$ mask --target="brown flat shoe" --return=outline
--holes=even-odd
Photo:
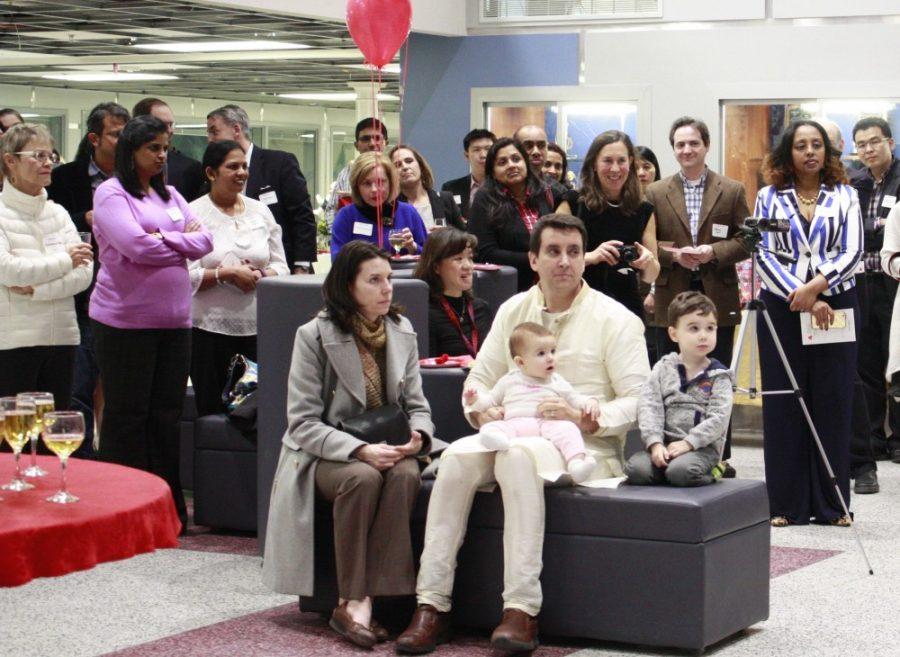
[[[497,626],[491,637],[491,643],[492,647],[509,652],[532,651],[538,647],[538,626],[537,619],[518,609],[509,608],[504,609],[501,624]]]
[[[396,639],[396,652],[410,654],[422,654],[434,651],[437,645],[449,642],[451,633],[449,613],[439,612],[431,605],[424,604],[417,607],[407,629]]]
[[[770,525],[773,527],[784,527],[789,526],[790,522],[785,516],[773,516],[770,520]]]
[[[374,619],[371,620],[370,628],[372,632],[375,636],[378,643],[386,642],[390,637],[389,631]]]
[[[334,609],[329,623],[330,627],[343,637],[355,645],[364,648],[371,649],[377,642],[376,636],[372,630],[353,620],[346,608],[346,602]]]

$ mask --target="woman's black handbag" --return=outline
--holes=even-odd
[[[392,445],[402,445],[408,443],[410,439],[410,427],[407,415],[397,404],[385,404],[354,417],[341,421],[338,428],[370,444],[385,443]]]

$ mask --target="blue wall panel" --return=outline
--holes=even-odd
[[[578,34],[549,34],[494,36],[448,37],[412,34],[409,43],[409,54],[402,121],[403,139],[420,150],[432,166],[438,187],[446,180],[467,174],[467,165],[462,155],[462,139],[470,128],[470,91],[474,87],[572,86],[578,85],[579,47]]]

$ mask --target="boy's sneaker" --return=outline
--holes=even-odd
[[[720,462],[714,466],[711,473],[715,480],[722,479],[726,470],[727,464],[724,462]]]

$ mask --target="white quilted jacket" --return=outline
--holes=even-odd
[[[38,197],[24,194],[7,182],[0,193],[0,350],[36,346],[78,345],[80,338],[72,296],[90,286],[93,265],[88,264],[73,268],[72,261],[67,251],[68,247],[80,241],[75,225],[64,208],[47,199],[45,189]],[[33,294],[21,294],[11,291],[10,287],[33,287]]]

